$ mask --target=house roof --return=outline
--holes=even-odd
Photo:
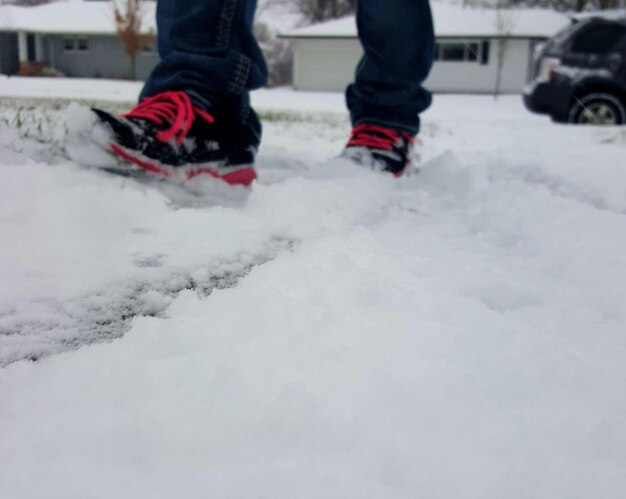
[[[511,37],[544,38],[551,36],[568,24],[569,18],[565,15],[546,9],[528,9],[502,10],[500,17],[496,9],[465,8],[436,1],[431,1],[437,37],[497,37],[503,35],[503,30],[498,30],[498,18],[503,19],[511,28],[506,33]],[[0,31],[21,31],[45,33],[112,34],[116,32],[112,2],[103,2],[66,1],[52,3],[31,7],[23,7],[10,5],[0,6]],[[357,36],[354,18],[349,17],[281,33],[283,38],[353,38]],[[144,15],[142,31],[148,33],[157,31],[155,18],[156,2],[143,2]]]
[[[484,37],[545,38],[552,36],[570,23],[569,17],[548,9],[503,9],[469,8],[433,1],[431,3],[436,33],[439,38],[452,37],[461,37],[465,38]],[[355,38],[357,34],[354,16],[344,18],[281,33],[282,38]]]
[[[51,3],[32,7],[23,7],[10,5],[0,6],[0,31],[24,31],[38,33],[63,34],[116,34],[116,28],[114,18],[114,9],[111,2],[90,2],[68,1]],[[148,33],[156,31],[155,12],[155,2],[144,2],[143,7],[143,16],[142,31]]]

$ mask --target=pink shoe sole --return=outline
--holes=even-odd
[[[203,164],[174,167],[162,164],[157,161],[147,157],[138,155],[127,150],[117,144],[111,143],[109,146],[112,152],[122,159],[142,169],[148,173],[165,178],[172,179],[187,180],[204,175],[208,175],[212,177],[223,181],[230,185],[236,185],[249,186],[258,177],[253,165],[247,165],[226,167],[215,164]]]

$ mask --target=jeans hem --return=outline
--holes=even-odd
[[[392,129],[409,133],[414,136],[418,134],[420,128],[419,124],[416,126],[408,126],[402,123],[388,120],[383,120],[376,118],[370,118],[364,117],[353,121],[353,126],[361,125],[366,124],[376,125]]]

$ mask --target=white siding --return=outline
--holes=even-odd
[[[353,81],[355,70],[362,53],[361,47],[357,39],[296,39],[294,46],[294,87],[300,90],[323,91],[343,91],[348,84]],[[489,64],[482,64],[475,62],[436,62],[426,83],[426,87],[435,92],[480,93],[493,93],[496,84],[498,41],[491,39],[490,44]],[[501,92],[506,93],[521,93],[528,76],[531,42],[526,39],[506,41],[505,61],[503,66]]]
[[[51,35],[47,37],[50,52],[48,64],[71,77],[104,78],[116,78],[125,79],[131,77],[131,64],[129,56],[125,54],[124,47],[118,36],[97,36],[87,35],[89,46],[86,52],[64,50],[63,41],[64,37],[60,35]],[[141,80],[146,78],[158,61],[158,56],[154,54],[147,55],[139,54],[136,58],[137,79]]]
[[[491,93],[495,91],[499,40],[490,40],[489,64],[485,65],[477,62],[450,62],[440,61],[436,62],[424,86],[435,92],[443,92]],[[530,41],[526,40],[507,40],[505,44],[504,61],[502,73],[501,93],[521,93],[527,79]]]

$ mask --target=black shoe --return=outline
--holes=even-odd
[[[410,170],[413,146],[415,141],[414,137],[407,132],[399,131],[377,125],[362,124],[354,127],[349,140],[341,156],[361,164],[390,173],[397,177],[401,176]]]
[[[116,156],[136,169],[166,178],[177,179],[187,179],[206,174],[224,181],[232,185],[250,185],[255,179],[254,159],[258,143],[236,130],[225,120],[218,120],[211,114],[193,105],[188,95],[180,90],[161,93],[145,99],[129,112],[119,117],[98,109],[93,109],[99,120],[110,132],[110,142],[106,145]],[[244,144],[244,138],[251,142]]]

